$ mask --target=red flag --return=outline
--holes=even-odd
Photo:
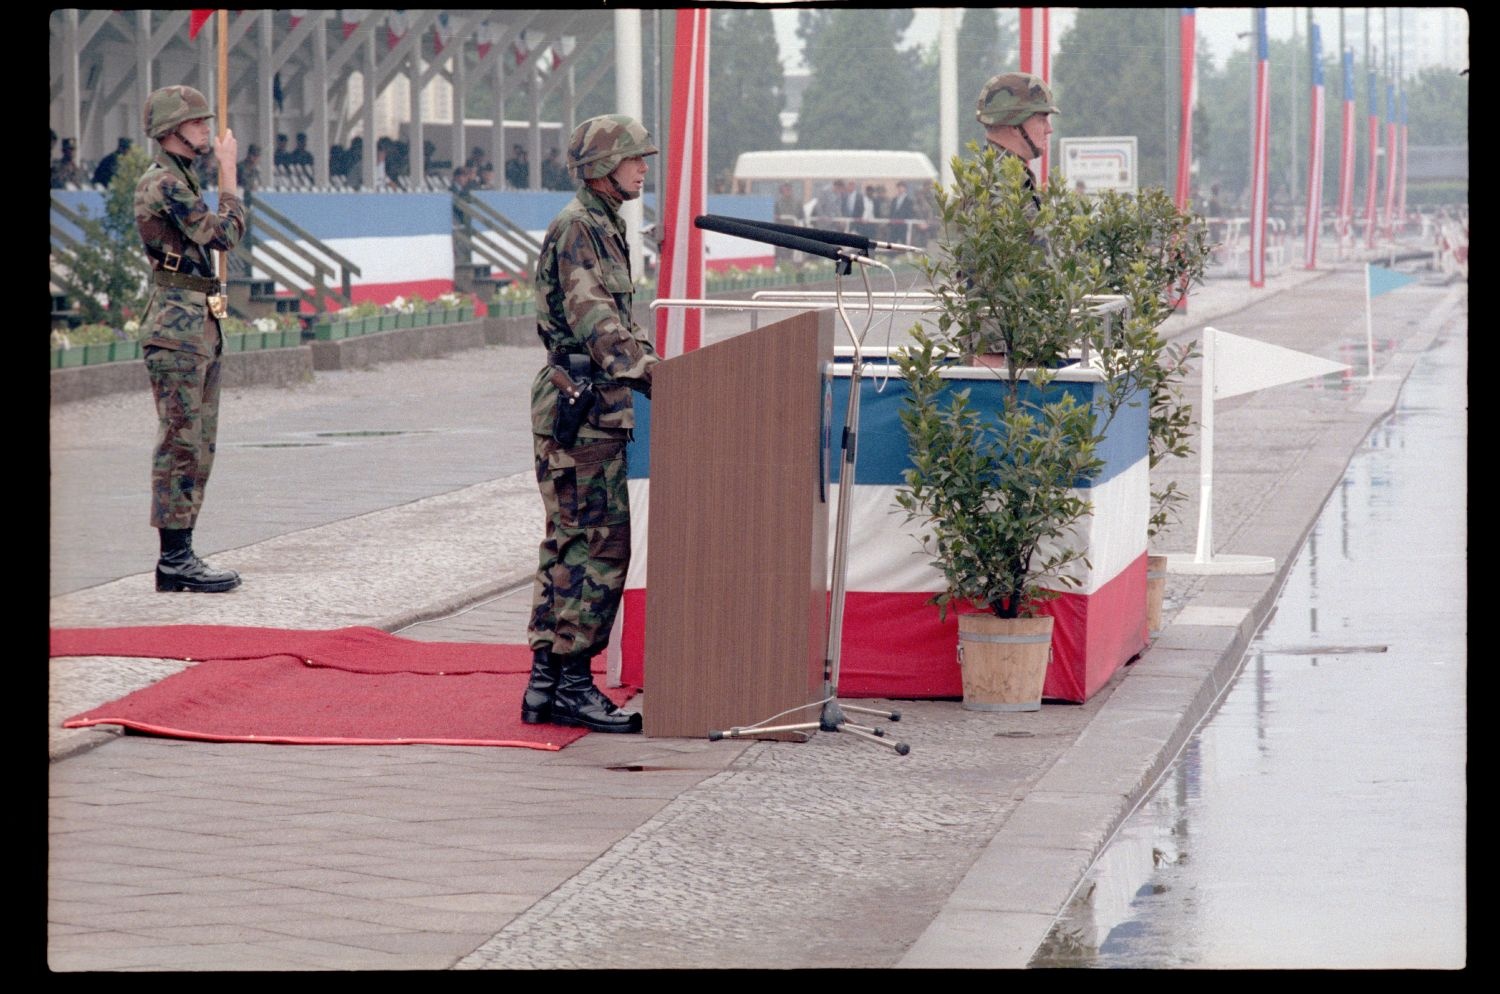
[[[711,11],[700,7],[676,10],[676,39],[672,78],[671,111],[667,171],[662,246],[658,280],[658,297],[700,299],[704,296],[702,231],[694,226],[694,219],[707,212],[705,191],[707,135],[709,20]],[[697,308],[662,308],[657,313],[657,351],[665,359],[700,347],[703,315]]]
[[[1317,245],[1322,213],[1322,192],[1324,164],[1324,78],[1319,25],[1313,24],[1310,30],[1310,44],[1312,71],[1312,91],[1311,95],[1309,168],[1307,187],[1307,207],[1305,221],[1305,269],[1316,269]]]
[[[307,15],[308,9],[289,9],[289,24],[291,28],[295,29],[299,24],[303,17]]]
[[[1400,177],[1397,213],[1399,224],[1404,225],[1406,215],[1407,167],[1408,119],[1406,94],[1403,89],[1400,95],[1399,122],[1400,120],[1399,139],[1400,150],[1399,159]]]
[[[1340,189],[1338,215],[1338,230],[1341,243],[1350,236],[1352,220],[1352,203],[1354,180],[1355,152],[1355,126],[1353,50],[1349,49],[1342,54],[1343,84],[1343,112],[1339,175],[1340,179]]]
[[[370,9],[344,9],[340,11],[343,37],[346,41],[358,29],[365,16],[369,14]]]
[[[1399,151],[1397,145],[1397,125],[1395,115],[1395,96],[1394,83],[1388,82],[1386,103],[1387,139],[1386,143],[1387,153],[1385,217],[1385,229],[1388,240],[1394,233],[1395,197],[1396,185],[1395,181],[1399,159]]]
[[[189,38],[194,40],[205,23],[207,23],[214,13],[214,10],[202,10],[190,9],[189,30]]]
[[[1252,163],[1249,262],[1249,279],[1252,287],[1263,287],[1265,282],[1265,244],[1268,204],[1269,70],[1266,8],[1258,8],[1256,14],[1257,53],[1254,97],[1255,105]]]
[[[1031,73],[1050,83],[1050,63],[1049,8],[1020,8],[1020,71]],[[1037,168],[1040,183],[1045,184],[1048,178],[1050,144],[1043,149],[1039,161],[1028,164]]]
[[[1179,21],[1179,56],[1181,79],[1181,92],[1179,142],[1175,204],[1179,210],[1187,210],[1191,203],[1192,115],[1196,97],[1195,68],[1195,8],[1182,8]]]
[[[441,54],[451,41],[452,29],[448,23],[448,17],[447,12],[439,13],[438,19],[434,26],[434,55]]]
[[[388,51],[394,49],[409,30],[410,20],[407,10],[393,10],[388,14],[386,23],[387,31],[387,45]]]

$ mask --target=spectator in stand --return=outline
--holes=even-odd
[[[908,184],[899,180],[896,185],[896,193],[889,204],[890,232],[889,240],[905,244],[921,245],[925,234],[925,225],[906,222],[914,222],[921,217],[916,200],[910,195]]]
[[[819,194],[815,210],[816,216],[822,219],[831,219],[843,216],[844,204],[846,193],[844,180],[835,180],[830,188],[823,191]]]
[[[841,207],[841,214],[844,218],[858,221],[865,218],[868,202],[859,189],[857,183],[842,183],[845,192]],[[846,230],[855,226],[851,223]]]
[[[477,173],[487,160],[487,156],[482,148],[478,146],[474,146],[466,160],[466,164]]]
[[[260,188],[260,175],[259,171],[260,151],[258,145],[250,144],[247,148],[247,155],[237,164],[237,178],[240,189],[247,195]]]
[[[573,186],[566,168],[561,161],[559,149],[554,146],[548,152],[542,164],[541,181],[544,188],[549,190],[562,191],[572,190]]]
[[[84,181],[82,170],[75,158],[76,141],[71,138],[63,138],[61,157],[51,163],[51,189],[61,189],[81,185]]]
[[[283,133],[277,133],[275,140],[275,145],[273,155],[273,166],[279,168],[284,167],[290,164],[287,135]]]
[[[356,136],[352,140],[344,156],[344,166],[343,173],[349,186],[357,187],[361,186],[363,174],[363,150],[364,146],[362,136]]]
[[[477,189],[493,190],[498,188],[495,181],[495,171],[493,163],[487,162],[479,169],[476,185]]]
[[[314,158],[307,146],[307,137],[305,133],[299,132],[295,137],[295,148],[288,155],[288,161],[290,165],[306,167],[310,170],[314,163]]]
[[[802,205],[794,194],[792,185],[788,183],[782,183],[773,209],[776,223],[799,225],[803,223],[803,209]]]
[[[118,139],[116,149],[101,159],[93,174],[92,180],[94,184],[105,187],[109,186],[119,166],[119,158],[130,150],[132,143],[130,138],[122,137]]]
[[[505,179],[509,189],[522,190],[529,188],[529,165],[526,152],[521,144],[514,144],[513,149],[513,155],[505,164]]]

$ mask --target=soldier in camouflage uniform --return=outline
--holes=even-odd
[[[245,231],[245,213],[235,185],[237,143],[230,130],[211,142],[209,103],[198,90],[185,86],[168,86],[151,93],[143,114],[146,133],[161,144],[159,152],[135,187],[134,218],[152,269],[153,292],[142,320],[144,356],[160,422],[153,462],[151,525],[159,530],[161,551],[154,578],[157,591],[225,592],[241,584],[234,571],[212,569],[192,552],[192,535],[214,459],[220,389],[222,293],[211,250],[230,251]],[[218,161],[220,183],[217,213],[206,206],[194,167],[195,159],[212,151]]]
[[[534,380],[531,399],[536,469],[547,520],[539,556],[529,633],[534,665],[522,706],[523,723],[551,722],[606,732],[639,732],[640,714],[621,712],[593,683],[589,661],[606,647],[622,593],[631,550],[625,447],[635,423],[630,390],[649,395],[657,357],[649,333],[632,319],[633,281],[621,203],[639,198],[648,168],[644,157],[658,152],[644,126],[625,115],[604,115],[579,124],[568,144],[569,169],[581,183],[575,197],[550,224],[538,256],[535,287],[538,330],[549,360]]]
[[[1050,115],[1058,112],[1049,85],[1039,77],[1028,73],[1010,72],[997,75],[988,80],[979,93],[976,108],[976,118],[985,128],[986,140],[1000,150],[1002,156],[1010,155],[1021,159],[1026,166],[1026,187],[1031,190],[1036,208],[1040,210],[1040,200],[1036,194],[1036,179],[1030,171],[1030,161],[1042,155],[1052,131]]]

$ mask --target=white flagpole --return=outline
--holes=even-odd
[[[1212,559],[1212,537],[1211,520],[1213,485],[1212,476],[1214,417],[1214,387],[1215,365],[1214,361],[1216,330],[1205,326],[1203,351],[1200,450],[1200,503],[1197,546],[1194,561],[1200,564],[1207,564]]]
[[[1366,322],[1367,354],[1367,379],[1373,379],[1374,373],[1372,313],[1371,276],[1371,264],[1367,262],[1365,268]]]

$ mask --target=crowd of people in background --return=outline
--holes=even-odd
[[[530,190],[530,166],[525,148],[517,143],[504,165],[503,184],[483,148],[476,146],[459,167],[437,157],[437,144],[427,139],[423,144],[423,174],[428,177],[448,178],[452,190]],[[260,145],[248,144],[235,172],[242,191],[251,192],[272,184],[273,178],[290,178],[302,186],[314,182],[315,155],[308,147],[308,134],[300,132],[292,136],[277,133],[269,170],[264,166]],[[91,170],[78,159],[75,138],[61,138],[50,128],[50,185],[52,189],[76,189],[89,186],[106,187],[113,179],[121,157],[132,148],[132,139],[120,137],[115,150],[101,158]],[[405,189],[412,172],[410,143],[383,135],[376,143],[375,186],[380,189]],[[335,144],[329,149],[328,164],[329,177],[336,185],[351,189],[363,188],[364,139],[356,135],[347,145]],[[541,164],[540,181],[542,190],[571,191],[575,187],[562,161],[560,148],[549,147]],[[204,183],[211,187],[217,184],[217,168],[210,155],[198,162],[198,172]]]

